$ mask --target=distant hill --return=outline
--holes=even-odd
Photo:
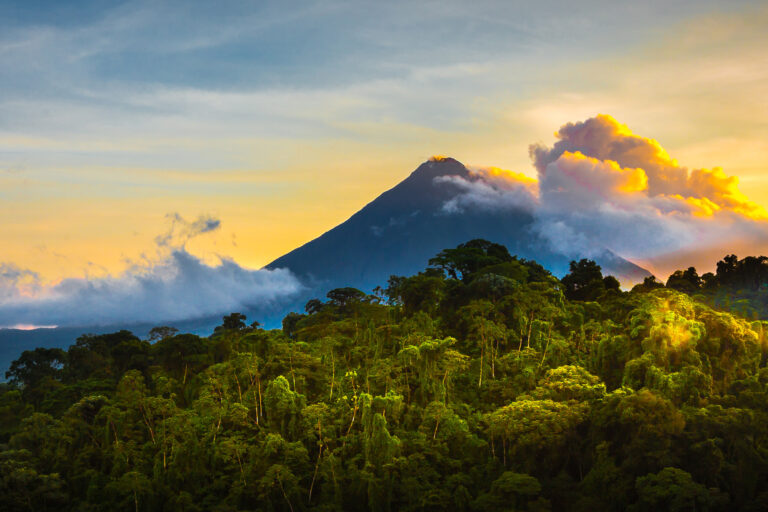
[[[33,329],[29,330],[11,329],[0,329],[0,382],[5,381],[5,373],[12,362],[17,359],[24,350],[29,350],[38,347],[65,349],[76,342],[77,338],[84,334],[103,334],[117,331],[123,329],[129,330],[138,336],[145,337],[151,328],[156,324],[136,323],[101,326],[82,326]],[[221,324],[221,316],[212,317],[180,322],[170,322],[173,326],[184,332],[189,332],[201,335],[209,335],[215,326]]]
[[[447,214],[442,206],[461,192],[455,184],[434,178],[453,176],[469,178],[471,173],[464,165],[451,157],[424,162],[407,178],[378,197],[346,221],[317,238],[273,261],[266,268],[288,268],[319,290],[340,286],[353,286],[369,291],[375,287],[385,285],[390,275],[410,275],[424,268],[428,260],[442,250],[476,238],[481,238],[506,245],[511,254],[528,259],[534,259],[556,275],[561,276],[568,272],[568,264],[573,258],[553,251],[531,228],[534,220],[531,214],[523,210],[489,211],[485,209],[466,210],[460,213]],[[651,273],[606,249],[595,259],[603,268],[604,273],[613,275],[628,283],[640,281]]]

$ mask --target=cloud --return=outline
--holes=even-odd
[[[23,269],[14,264],[2,263],[0,266],[0,302],[20,296],[29,295],[40,291],[39,277],[36,273],[27,269]]]
[[[166,232],[156,237],[155,241],[159,247],[184,247],[189,240],[200,235],[218,230],[221,224],[220,220],[208,215],[200,215],[194,222],[187,221],[177,213],[170,213],[166,215],[166,219],[170,220],[170,227]]]
[[[768,214],[739,191],[737,177],[726,175],[721,168],[688,170],[671,157],[657,141],[634,134],[629,128],[607,115],[599,115],[582,122],[565,124],[556,134],[557,141],[550,147],[539,144],[530,146],[530,154],[538,175],[538,181],[522,179],[512,174],[476,173],[468,180],[457,177],[450,178],[463,192],[443,205],[447,212],[457,212],[468,206],[496,209],[522,208],[533,213],[535,219],[533,229],[555,250],[569,256],[595,256],[607,248],[629,259],[649,260],[681,250],[721,248],[727,252],[730,243],[749,241],[756,247],[768,243]]]
[[[460,213],[467,209],[477,209],[486,211],[511,210],[523,210],[531,213],[535,208],[537,201],[537,186],[536,181],[522,174],[494,167],[471,169],[468,180],[459,176],[440,176],[434,179],[439,183],[449,183],[459,190],[458,194],[443,205],[443,212],[448,213]]]
[[[726,175],[721,168],[688,170],[671,157],[656,140],[636,135],[626,126],[607,115],[599,115],[583,122],[566,124],[555,134],[559,140],[550,148],[539,144],[530,146],[530,153],[542,183],[547,178],[549,165],[558,165],[561,160],[574,160],[573,154],[589,157],[602,162],[611,162],[619,171],[625,169],[637,169],[643,172],[647,179],[647,187],[643,186],[639,190],[649,197],[667,196],[709,200],[718,209],[728,209],[749,217],[760,218],[768,217],[764,210],[747,199],[738,189],[738,178]],[[605,177],[615,177],[617,173],[604,173]],[[565,168],[572,168],[566,161]],[[559,174],[556,170],[549,173]]]
[[[158,254],[154,259],[132,264],[121,275],[92,278],[70,278],[53,285],[43,284],[35,272],[7,264],[0,265],[0,327],[10,327],[22,325],[104,326],[121,324],[173,322],[244,310],[256,307],[267,308],[287,300],[302,289],[302,285],[287,269],[255,270],[242,267],[230,259],[222,257],[217,265],[209,265],[187,251],[184,244],[193,237],[218,229],[220,221],[212,217],[202,216],[190,223],[177,214],[170,214],[171,226],[168,232],[157,238]]]

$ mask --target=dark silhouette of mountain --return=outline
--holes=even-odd
[[[426,161],[407,178],[393,188],[385,192],[346,221],[317,238],[271,262],[266,268],[288,268],[306,281],[319,292],[337,286],[354,286],[367,291],[385,285],[390,275],[411,275],[425,268],[429,259],[445,248],[452,248],[471,239],[481,238],[506,245],[511,254],[537,261],[556,275],[561,276],[568,272],[569,262],[574,258],[555,252],[532,230],[533,216],[523,209],[496,211],[485,209],[464,210],[460,213],[447,213],[443,206],[461,191],[451,180],[435,180],[439,177],[456,176],[467,179],[473,179],[467,168],[451,157]],[[604,273],[614,275],[626,283],[641,281],[649,272],[605,249],[598,257],[593,257],[603,268]]]

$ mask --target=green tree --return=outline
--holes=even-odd
[[[677,468],[667,467],[655,474],[650,474],[637,478],[636,485],[639,501],[630,508],[634,511],[653,511],[664,510],[672,512],[692,511],[705,511],[710,509],[712,501],[706,488],[702,485],[695,482],[689,473]]]
[[[666,285],[668,287],[689,294],[695,293],[700,290],[702,284],[701,279],[694,267],[690,267],[685,270],[678,270],[669,276]]]
[[[466,282],[470,280],[474,273],[485,267],[514,260],[506,248],[502,245],[479,239],[474,239],[458,246],[454,249],[445,249],[429,261],[429,265],[440,269],[453,279],[460,279]]]
[[[562,278],[565,296],[570,300],[580,300],[584,301],[597,299],[606,290],[606,284],[612,286],[616,283],[611,282],[605,283],[600,266],[592,260],[586,259],[582,259],[579,261],[570,261],[570,273]]]
[[[62,373],[62,369],[67,360],[66,354],[63,350],[56,348],[36,348],[36,349],[23,351],[20,357],[12,362],[9,369],[5,374],[6,379],[11,383],[24,387],[34,387],[44,379],[48,378],[59,379]]]

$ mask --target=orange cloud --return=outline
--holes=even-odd
[[[648,178],[644,170],[640,168],[623,168],[617,162],[610,160],[601,160],[585,155],[579,151],[571,152],[566,150],[557,161],[557,169],[566,174],[568,179],[572,181],[572,185],[584,187],[597,192],[606,197],[610,197],[616,194],[631,194],[647,190],[648,184]],[[553,168],[548,171],[553,173]]]
[[[768,214],[763,208],[749,200],[738,188],[739,178],[735,176],[727,176],[721,168],[716,167],[712,169],[697,169],[692,171],[688,178],[689,190],[697,194],[691,198],[697,197],[703,200],[707,200],[720,207],[724,207],[747,217],[764,220],[768,218]]]
[[[691,211],[692,215],[699,217],[712,217],[717,212],[721,210],[721,207],[707,198],[698,198],[692,197],[684,198],[678,195],[672,197],[682,201],[691,206],[692,210]]]
[[[554,135],[559,139],[551,149],[537,144],[529,149],[539,172],[566,152],[578,152],[602,160],[611,160],[626,168],[642,168],[648,177],[648,188],[651,195],[674,192],[686,182],[687,174],[656,140],[636,135],[625,125],[608,115],[599,114],[595,117],[579,123],[568,123],[560,128]]]
[[[696,215],[705,217],[714,215],[718,212],[729,212],[752,219],[761,220],[768,219],[768,212],[747,198],[738,188],[738,177],[726,175],[721,168],[688,170],[671,157],[658,141],[635,134],[625,125],[608,115],[601,114],[582,122],[566,124],[554,134],[559,140],[550,148],[540,145],[531,146],[530,151],[541,180],[545,179],[548,172],[553,172],[548,166],[555,164],[556,168],[572,168],[574,159],[591,158],[606,164],[599,168],[603,179],[613,185],[620,176],[626,176],[628,181],[624,186],[612,187],[615,191],[628,193],[643,192],[649,198],[666,199],[667,207],[677,201],[681,202],[680,208],[691,207]]]
[[[539,182],[537,179],[530,177],[522,173],[491,166],[478,169],[472,172],[494,178],[497,178],[508,181],[512,183],[521,183],[527,185],[535,185]]]

